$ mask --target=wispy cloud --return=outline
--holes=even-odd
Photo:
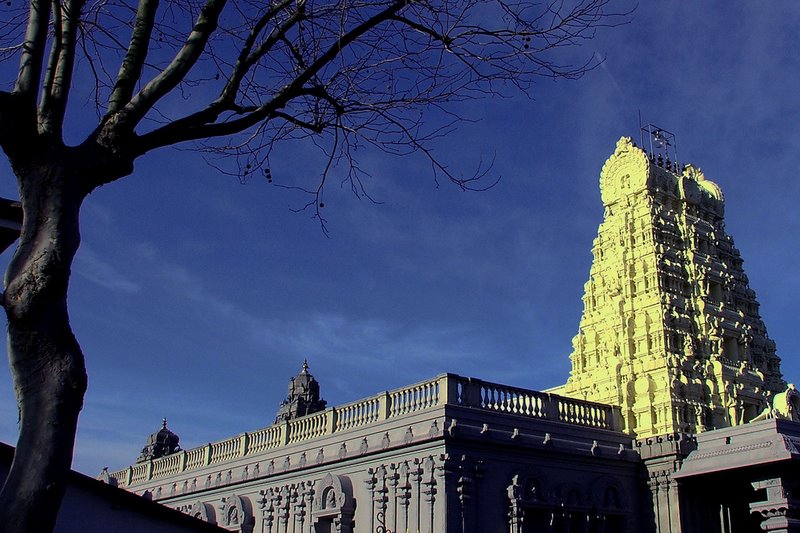
[[[73,268],[73,272],[93,283],[110,290],[125,293],[138,293],[141,289],[140,285],[119,271],[111,264],[103,259],[89,246],[83,245],[76,256]]]

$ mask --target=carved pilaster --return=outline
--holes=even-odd
[[[287,531],[290,513],[290,502],[289,487],[282,487],[279,496],[277,511],[277,515],[280,529]]]
[[[679,491],[679,487],[673,476],[680,468],[682,462],[690,452],[696,448],[696,441],[693,437],[682,434],[668,434],[636,441],[636,447],[644,463],[647,475],[647,482],[652,508],[652,517],[655,533],[680,533],[684,531],[688,533],[693,530],[683,529],[685,525],[681,523],[681,495]]]
[[[767,479],[751,483],[755,490],[765,490],[766,500],[750,504],[750,511],[761,518],[761,529],[766,532],[785,533],[795,533],[800,532],[800,502],[797,498],[800,487],[800,481],[787,476]]]
[[[427,515],[428,529],[429,533],[434,533],[435,509],[437,490],[436,472],[434,461],[432,457],[428,457],[425,461],[425,480],[423,483],[424,487],[423,492],[427,506]]]
[[[422,515],[422,507],[421,503],[422,495],[422,487],[423,471],[421,463],[416,457],[414,460],[414,466],[411,471],[411,475],[415,497],[416,508],[415,519],[415,531],[421,531]]]
[[[398,468],[393,462],[389,468],[389,473],[387,477],[387,483],[389,491],[390,507],[392,511],[391,516],[391,522],[387,516],[387,523],[391,524],[391,531],[398,532],[398,515],[400,511],[398,504],[398,488],[400,476],[398,472]]]
[[[508,516],[509,520],[509,529],[510,533],[523,533],[523,519],[524,515],[523,498],[523,488],[521,484],[519,475],[515,475],[512,479],[512,483],[507,488],[507,496],[510,504]]]
[[[371,507],[370,514],[370,532],[374,532],[376,527],[375,498],[376,489],[378,482],[375,470],[369,467],[367,479],[364,482],[370,495],[370,503]]]
[[[260,491],[261,498],[259,502],[262,512],[263,533],[273,533],[273,527],[275,520],[275,511],[278,506],[280,496],[272,488]]]
[[[373,491],[372,498],[377,525],[374,529],[375,533],[386,533],[387,529],[387,514],[388,502],[387,471],[386,466],[382,465],[376,470],[377,485]]]
[[[407,461],[405,461],[399,466],[398,492],[399,511],[402,517],[401,522],[403,528],[397,531],[404,531],[409,529],[409,509],[411,497],[411,490],[412,488],[410,480],[411,475],[409,466]]]

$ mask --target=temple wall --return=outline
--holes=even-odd
[[[167,505],[232,530],[276,533],[312,531],[462,531],[537,531],[524,526],[524,520],[555,523],[553,532],[572,523],[573,531],[593,531],[589,525],[607,520],[637,532],[641,478],[638,459],[627,436],[615,430],[619,418],[613,408],[452,375],[444,376],[337,408],[342,413],[358,411],[360,419],[337,431],[308,430],[306,438],[257,451],[261,438],[252,435],[280,433],[276,426],[106,474],[108,480]],[[288,422],[306,428],[316,428],[318,413]],[[192,458],[204,455],[208,464],[196,465]],[[363,406],[377,405],[382,417]]]

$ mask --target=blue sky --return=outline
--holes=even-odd
[[[324,199],[330,238],[308,214],[291,211],[305,200],[257,179],[243,185],[212,170],[191,150],[162,150],[138,161],[135,175],[96,191],[83,206],[82,248],[76,260],[70,293],[72,323],[86,354],[90,383],[77,440],[74,468],[94,475],[104,466],[120,468],[134,461],[148,436],[165,416],[187,449],[270,424],[288,383],[306,357],[328,403],[339,404],[448,372],[537,389],[563,384],[568,375],[570,343],[580,321],[582,291],[591,261],[590,246],[603,215],[598,186],[599,171],[621,135],[638,136],[638,117],[676,133],[679,160],[697,164],[726,194],[726,228],[734,238],[789,382],[800,377],[800,337],[793,319],[800,290],[798,272],[800,115],[800,3],[784,2],[642,2],[629,25],[599,32],[579,53],[606,58],[602,66],[576,82],[541,80],[530,98],[518,97],[464,103],[457,110],[473,120],[435,144],[436,154],[464,174],[494,157],[493,175],[502,176],[498,186],[483,193],[464,193],[444,182],[437,187],[423,160],[366,154],[361,163],[373,171],[366,188],[380,204],[359,200],[333,179]],[[303,146],[293,146],[271,163],[273,175],[291,179],[312,178],[319,169]],[[16,409],[7,368],[0,375],[0,440],[15,442]],[[0,194],[14,196],[15,186],[8,168],[0,166]]]

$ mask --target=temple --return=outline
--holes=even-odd
[[[679,170],[662,154],[647,154],[623,136],[601,171],[600,186],[605,213],[592,249],[594,257],[583,298],[584,309],[577,335],[573,338],[572,369],[566,385],[558,390],[567,395],[621,407],[624,431],[642,437],[678,432],[694,433],[747,423],[769,407],[771,396],[785,390],[774,342],[768,337],[753,290],[749,287],[741,256],[724,227],[724,201],[721,189],[692,164]]]
[[[177,435],[164,428],[151,436],[137,464],[101,475],[102,480],[232,531],[267,533],[435,532],[582,533],[693,533],[800,532],[800,394],[783,380],[774,342],[769,338],[737,249],[724,228],[724,200],[721,190],[694,165],[678,165],[676,156],[657,146],[645,151],[623,136],[601,170],[600,187],[605,213],[593,246],[593,262],[585,288],[583,313],[572,346],[570,375],[565,384],[542,393],[448,373],[341,406],[327,407],[306,361],[290,387],[272,425],[190,450],[179,450]],[[664,130],[648,128],[648,135],[663,141]]]

